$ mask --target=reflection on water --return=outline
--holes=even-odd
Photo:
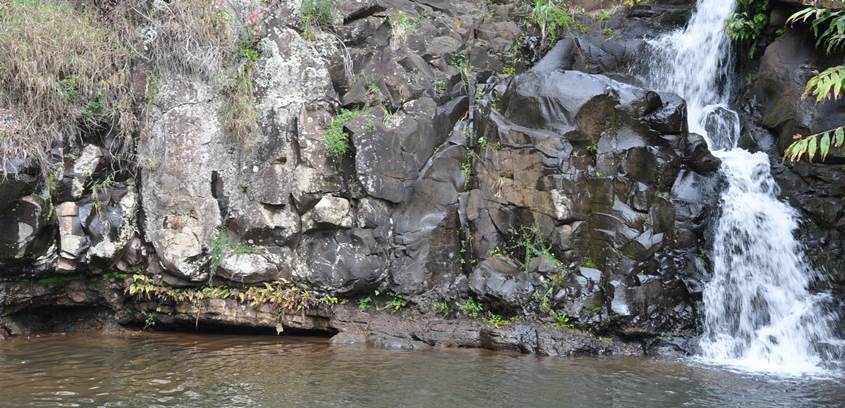
[[[323,339],[154,333],[122,336],[83,334],[12,340],[0,344],[0,406],[205,407],[395,407],[400,406],[445,408],[486,406],[553,407],[834,407],[845,407],[845,388],[839,379],[817,380],[781,380],[756,377],[675,362],[635,358],[577,359],[546,358],[471,350],[446,350],[430,352],[398,352],[348,347],[330,347]]]

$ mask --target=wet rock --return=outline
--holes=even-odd
[[[762,57],[751,91],[759,104],[763,126],[775,132],[778,136],[778,145],[782,149],[792,141],[792,135],[797,133],[808,134],[819,132],[841,125],[845,120],[845,115],[841,108],[841,102],[827,101],[818,104],[811,98],[802,98],[805,83],[815,72],[840,62],[826,57],[813,47],[807,45],[815,43],[810,33],[804,33],[800,30],[789,30],[767,47]]]

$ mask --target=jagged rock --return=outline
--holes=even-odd
[[[86,145],[83,149],[79,157],[73,162],[73,166],[71,170],[71,174],[73,178],[71,190],[71,196],[75,199],[81,198],[85,190],[87,183],[99,165],[103,156],[101,149],[97,146],[93,145]]]
[[[351,209],[349,201],[343,198],[327,195],[322,198],[310,211],[303,215],[302,222],[303,226],[303,230],[307,231],[316,228],[322,224],[326,224],[343,228],[351,228],[353,224]]]
[[[86,251],[89,246],[89,241],[82,228],[79,215],[79,208],[75,202],[66,202],[57,205],[55,211],[58,218],[61,256],[68,259],[75,259],[79,257]]]
[[[37,258],[43,255],[52,239],[49,229],[51,215],[49,205],[41,196],[26,196],[19,199],[13,206],[2,211],[0,217],[0,259],[8,258],[19,259],[27,257]]]
[[[281,256],[275,254],[253,253],[244,253],[240,254],[233,254],[223,257],[218,268],[215,273],[215,275],[231,281],[243,284],[253,284],[290,278],[290,271],[289,267],[285,267],[286,263],[285,259]],[[288,252],[281,255],[286,256],[292,255]]]
[[[137,235],[138,231],[136,224],[139,198],[136,192],[134,180],[129,180],[124,188],[117,188],[107,191],[107,199],[99,203],[96,211],[92,211],[87,220],[83,220],[83,225],[92,244],[88,254],[92,256],[105,259],[110,259],[127,246],[132,238]]]
[[[808,134],[819,132],[838,126],[845,122],[845,113],[841,108],[842,104],[835,101],[827,101],[817,104],[813,98],[803,98],[804,86],[816,70],[820,71],[827,66],[837,64],[841,61],[827,57],[813,47],[806,45],[814,42],[810,33],[803,33],[798,30],[789,30],[767,47],[760,61],[760,66],[751,90],[758,103],[762,116],[762,125],[778,134],[778,146],[782,149],[792,142],[792,136],[797,133]]]
[[[586,326],[611,331],[634,327],[630,293],[641,285],[635,276],[642,271],[661,275],[666,282],[678,283],[685,279],[690,259],[685,255],[671,255],[675,249],[699,246],[697,239],[676,244],[675,234],[698,237],[702,232],[701,224],[693,224],[667,200],[682,168],[701,174],[701,178],[713,178],[720,162],[708,152],[700,137],[686,135],[684,101],[674,95],[653,93],[603,76],[560,70],[552,62],[515,77],[493,111],[482,117],[481,132],[487,143],[496,143],[499,149],[482,149],[474,165],[478,188],[469,193],[466,212],[473,229],[475,255],[483,260],[494,247],[503,246],[520,227],[536,225],[543,239],[551,243],[553,251],[577,263],[587,257],[604,271],[587,268],[564,278],[565,285],[556,295],[556,306]],[[653,333],[673,325],[688,329],[694,326],[694,314],[676,315],[673,309],[691,307],[690,297],[666,295],[669,305],[649,311],[653,319],[666,323],[647,328]],[[470,279],[470,288],[478,293],[481,280],[479,270],[486,269],[489,259],[481,262]],[[714,204],[715,194],[686,197],[704,207]],[[658,259],[672,257],[671,267],[658,266]],[[649,293],[660,297],[660,286]]]
[[[511,310],[525,303],[530,297],[534,290],[531,277],[515,263],[509,259],[500,257],[494,257],[481,261],[469,277],[469,288],[484,302],[497,309]]]
[[[379,246],[371,230],[361,229],[349,229],[347,230],[317,230],[305,235],[297,248],[293,260],[293,278],[326,292],[347,295],[351,295],[372,290],[389,270],[390,265],[386,260],[384,249]]]

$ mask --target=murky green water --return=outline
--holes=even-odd
[[[546,358],[460,349],[429,352],[395,352],[352,347],[332,347],[322,339],[155,333],[113,336],[94,334],[57,335],[0,342],[0,407],[51,406],[156,407],[471,407],[804,407],[845,407],[845,386],[839,379],[779,380],[743,375],[684,363],[634,358]]]

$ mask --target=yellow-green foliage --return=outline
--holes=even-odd
[[[112,127],[117,134],[127,139],[137,124],[131,109],[132,100],[128,86],[128,67],[131,58],[130,51],[117,33],[109,29],[109,25],[98,19],[96,12],[85,7],[76,7],[64,1],[7,0],[0,2],[0,112],[5,107],[13,111],[19,125],[12,131],[0,131],[0,157],[33,158],[43,166],[46,162],[45,153],[55,139],[79,135],[80,124],[90,127]]]
[[[319,297],[303,289],[297,287],[287,280],[281,280],[269,283],[264,283],[264,286],[240,289],[223,286],[196,288],[174,288],[156,284],[153,279],[141,274],[136,274],[132,276],[132,282],[126,289],[126,293],[144,300],[156,300],[166,302],[195,302],[207,299],[229,299],[248,304],[254,307],[264,304],[269,304],[281,310],[299,311],[316,307],[322,304],[331,305],[338,303],[337,298],[330,296]]]
[[[805,137],[798,135],[795,136],[800,139],[793,142],[784,152],[784,157],[792,161],[796,161],[801,159],[806,153],[806,158],[812,162],[818,152],[823,161],[829,153],[831,145],[837,147],[841,147],[845,141],[845,127],[839,127]]]
[[[810,78],[806,84],[804,96],[812,95],[820,103],[827,99],[839,99],[845,80],[845,66],[839,65],[827,69]]]

